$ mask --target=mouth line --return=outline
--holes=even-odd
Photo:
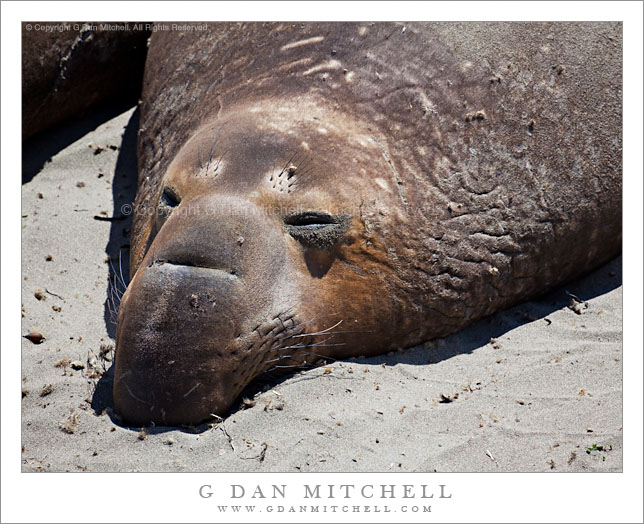
[[[161,266],[165,265],[180,268],[188,268],[198,270],[214,271],[215,272],[222,273],[230,277],[237,278],[239,277],[234,269],[219,268],[208,266],[199,265],[195,263],[189,262],[180,262],[169,260],[157,259],[150,263],[148,267],[157,266]]]

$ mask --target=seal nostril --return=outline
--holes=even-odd
[[[154,266],[167,266],[179,268],[193,268],[203,270],[208,270],[218,272],[237,278],[237,270],[218,267],[207,260],[190,259],[179,256],[180,257],[166,258],[156,258],[150,261],[147,265],[148,268]],[[210,296],[213,307],[217,304]]]

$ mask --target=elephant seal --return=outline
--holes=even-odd
[[[114,397],[116,410],[128,424],[192,424],[227,412],[245,386],[268,370],[292,370],[320,359],[373,355],[447,335],[478,319],[578,276],[619,254],[621,243],[621,25],[611,23],[209,24],[207,31],[162,31],[152,35],[145,73],[138,148],[140,174],[131,244],[132,279],[121,303],[118,318]]]
[[[135,103],[140,94],[142,75],[147,49],[147,40],[150,34],[149,24],[136,23],[76,22],[42,23],[25,21],[22,25],[22,138],[26,139],[40,132],[107,100],[123,100]]]

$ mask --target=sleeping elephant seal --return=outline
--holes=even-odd
[[[545,291],[594,268],[619,253],[621,244],[621,25],[608,23],[388,24],[210,24],[207,31],[159,32],[152,36],[145,73],[139,142],[139,180],[130,264],[134,275],[119,307],[114,394],[116,410],[128,424],[188,424],[226,413],[247,383],[269,370],[293,370],[321,359],[378,354],[452,333],[479,318]]]

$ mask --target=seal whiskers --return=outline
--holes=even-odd
[[[119,270],[117,273],[111,258],[108,259],[110,267],[110,271],[108,277],[108,307],[110,314],[110,321],[114,324],[116,324],[119,306],[124,293],[127,287],[123,273],[122,264],[122,251],[119,250]],[[122,289],[118,288],[122,285]]]

